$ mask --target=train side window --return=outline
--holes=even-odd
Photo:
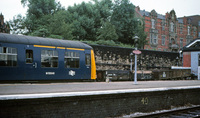
[[[68,68],[79,68],[80,64],[79,65],[80,58],[80,54],[77,52],[72,52],[68,51],[70,52],[65,52],[65,67]]]
[[[26,63],[33,63],[33,50],[26,50]]]
[[[17,49],[16,48],[6,47],[0,47],[0,66],[11,66],[12,67],[17,66]]]
[[[58,67],[58,52],[54,50],[42,50],[41,53],[41,66],[44,67],[52,67],[50,68]]]
[[[85,56],[85,60],[86,66],[90,66],[91,64],[91,58],[90,54],[86,54]]]

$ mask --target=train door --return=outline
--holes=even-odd
[[[25,67],[24,76],[25,80],[28,80],[37,79],[37,71],[36,73],[38,66],[37,61],[36,63],[34,56],[35,58],[35,55],[34,50],[30,49],[25,49]]]
[[[90,52],[87,52],[86,50],[85,57],[85,66],[86,68],[84,73],[85,77],[85,79],[91,79],[91,56]]]

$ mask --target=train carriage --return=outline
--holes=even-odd
[[[94,54],[92,47],[88,45],[78,41],[73,41],[56,39],[36,37],[19,35],[15,35],[0,33],[0,80],[23,80],[27,81],[36,80],[66,80],[71,79],[69,80],[86,79],[96,79],[96,67],[95,63]]]

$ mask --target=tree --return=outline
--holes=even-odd
[[[95,30],[95,24],[94,20],[95,12],[94,5],[92,3],[88,3],[82,2],[81,4],[77,5],[76,4],[72,7],[68,7],[68,10],[66,11],[70,12],[67,14],[71,14],[71,18],[70,20],[68,19],[69,22],[66,22],[72,24],[73,29],[73,36],[78,40],[92,40],[96,39],[94,38],[96,33]]]
[[[102,27],[101,29],[100,27],[97,33],[98,35],[97,39],[100,40],[111,40],[116,41],[118,39],[118,35],[116,34],[116,30],[114,25],[113,25],[108,21],[104,22],[102,21],[103,26]]]
[[[134,17],[135,11],[135,7],[132,3],[131,4],[129,0],[116,0],[115,3],[112,16],[111,17],[111,23],[116,27],[116,31],[118,35],[118,41],[124,43],[129,44],[133,44],[133,40],[132,40],[134,29],[135,31],[135,22]]]
[[[48,29],[47,29],[43,27],[39,28],[37,28],[39,29],[30,34],[33,36],[45,37],[49,36],[49,32]]]
[[[68,7],[67,9],[62,8],[61,4],[55,0],[20,0],[23,5],[28,7],[26,18],[19,15],[13,19],[10,23],[14,33],[18,33],[28,35],[32,35],[36,36],[58,38],[72,40],[84,40],[95,41],[101,44],[106,44],[110,43],[114,46],[117,41],[119,44],[124,43],[133,45],[134,43],[133,37],[137,34],[140,38],[138,42],[139,42],[139,47],[143,48],[146,43],[146,36],[144,32],[144,26],[140,25],[134,15],[135,13],[135,8],[133,4],[128,0],[115,0],[114,4],[111,0],[92,0],[92,2],[87,3],[83,2],[80,4]]]
[[[55,0],[21,0],[21,2],[24,6],[28,6],[28,12],[27,10],[28,14],[26,14],[30,17],[31,16],[35,16],[36,18],[40,18],[41,16],[51,14],[55,11],[56,11],[57,7],[57,5],[58,7],[60,3],[56,3]]]
[[[23,5],[28,7],[26,18],[24,22],[25,26],[26,27],[28,31],[27,34],[30,34],[34,32],[43,26],[45,26],[49,24],[48,20],[51,15],[58,11],[62,9],[60,3],[56,3],[55,0],[21,0],[21,2]]]
[[[135,36],[137,35],[139,38],[137,43],[138,45],[137,44],[138,48],[143,49],[144,49],[144,46],[147,45],[148,41],[146,39],[147,35],[144,31],[145,25],[144,27],[145,24],[143,19],[139,18],[135,18],[135,23],[136,21],[135,25],[135,29],[133,33],[134,37]]]
[[[13,17],[13,20],[11,20],[10,19],[9,24],[11,28],[11,32],[14,34],[23,34],[27,32],[27,30],[25,24],[25,16],[24,18],[21,14],[17,14],[19,15]]]
[[[73,31],[72,24],[66,23],[67,17],[68,17],[67,12],[68,11],[62,10],[59,11],[52,15],[51,17],[48,21],[50,22],[48,26],[47,24],[48,28],[49,31],[51,33],[49,34],[61,36],[65,39],[72,40],[74,38],[72,34]]]
[[[93,3],[89,2],[89,3],[82,2],[81,4],[77,5],[76,4],[72,7],[69,7],[67,10],[72,16],[69,17],[74,20],[67,20],[70,22],[72,22],[74,31],[73,32],[75,39],[80,40],[88,40],[95,41],[97,38],[97,33],[102,26],[101,21],[102,18],[104,21],[109,20],[110,15],[111,17],[111,13],[112,1],[110,0],[100,0],[102,1],[96,0],[92,0],[95,2]]]

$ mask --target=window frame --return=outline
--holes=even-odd
[[[26,53],[25,51],[26,57],[26,62],[24,63],[29,64],[33,64],[33,50],[29,49],[26,49]],[[27,54],[28,54],[28,55],[27,56]],[[29,61],[31,62],[28,62]]]
[[[87,66],[91,66],[91,55],[89,54],[85,54],[85,65]],[[89,63],[88,64],[88,62],[89,62]]]
[[[80,52],[74,51],[65,51],[64,60],[65,68],[71,68],[76,69],[80,68]]]
[[[56,50],[42,49],[41,52],[41,67],[44,68],[58,68],[59,64],[59,60],[58,51]],[[48,66],[44,64],[43,58],[44,60],[47,59],[46,64],[50,64]],[[46,52],[43,52],[44,51]],[[54,59],[56,60],[53,60]],[[56,62],[58,63],[55,63]]]
[[[17,48],[13,47],[0,46],[0,66],[3,67],[16,67],[18,63],[18,53]]]

